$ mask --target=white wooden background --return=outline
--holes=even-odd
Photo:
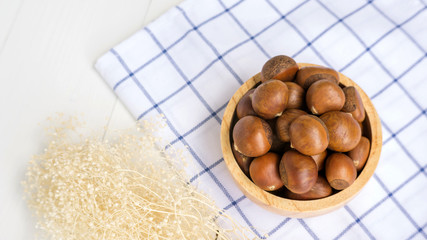
[[[142,27],[152,21],[182,0],[0,0],[0,239],[33,239],[35,222],[22,197],[23,193],[21,185],[27,164],[33,154],[40,153],[45,146],[43,140],[43,130],[38,124],[44,122],[46,118],[60,112],[67,114],[82,114],[89,127],[100,129],[105,126],[109,129],[118,129],[132,127],[135,121],[94,69],[93,64],[98,57]]]

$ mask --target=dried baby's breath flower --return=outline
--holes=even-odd
[[[215,239],[248,238],[249,230],[241,227],[222,211],[216,207],[213,201],[190,184],[186,175],[178,166],[182,166],[183,154],[170,146],[167,151],[159,146],[161,139],[154,134],[164,122],[157,119],[146,120],[139,122],[136,131],[117,133],[114,140],[104,140],[100,137],[85,137],[78,132],[79,122],[76,117],[60,122],[59,126],[51,127],[47,129],[53,139],[43,153],[35,156],[30,163],[23,183],[30,208],[33,209],[38,221],[37,226],[41,231],[43,238],[58,239]],[[220,227],[226,225],[230,228]]]

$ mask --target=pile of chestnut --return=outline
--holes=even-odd
[[[299,68],[296,62],[288,56],[281,55],[269,59],[264,65],[261,72],[261,82],[245,94],[237,104],[235,113],[236,119],[232,131],[232,149],[236,160],[242,170],[259,188],[290,199],[303,200],[323,198],[348,187],[353,183],[367,161],[370,149],[370,141],[363,132],[363,122],[365,118],[365,111],[362,100],[356,88],[352,86],[339,86],[339,75],[334,69],[318,66],[307,66]]]

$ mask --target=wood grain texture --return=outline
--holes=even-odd
[[[340,84],[347,86],[354,86],[359,92],[363,101],[366,113],[365,128],[368,132],[368,137],[371,141],[371,148],[368,160],[363,170],[351,186],[331,196],[322,199],[314,200],[304,200],[304,201],[285,199],[262,190],[255,185],[241,170],[236,162],[232,153],[230,142],[230,128],[233,121],[234,112],[237,104],[243,95],[260,81],[260,74],[257,74],[245,82],[236,92],[230,100],[225,111],[221,127],[221,146],[225,162],[234,180],[245,195],[254,202],[268,210],[288,217],[303,218],[316,216],[328,213],[343,206],[356,196],[366,184],[372,176],[377,166],[379,160],[382,144],[382,136],[380,119],[371,101],[364,91],[355,83],[351,79],[340,73]],[[315,64],[300,63],[298,67],[314,65]]]

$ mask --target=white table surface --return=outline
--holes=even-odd
[[[0,169],[0,239],[33,239],[35,222],[24,200],[21,182],[24,178],[27,163],[33,154],[41,153],[46,144],[42,129],[38,124],[45,122],[46,118],[59,112],[71,115],[82,115],[88,126],[99,129],[105,127],[107,135],[109,129],[118,129],[132,127],[134,123],[133,118],[93,68],[93,64],[98,57],[182,0],[58,0],[0,0],[0,136],[0,160],[2,165]]]

